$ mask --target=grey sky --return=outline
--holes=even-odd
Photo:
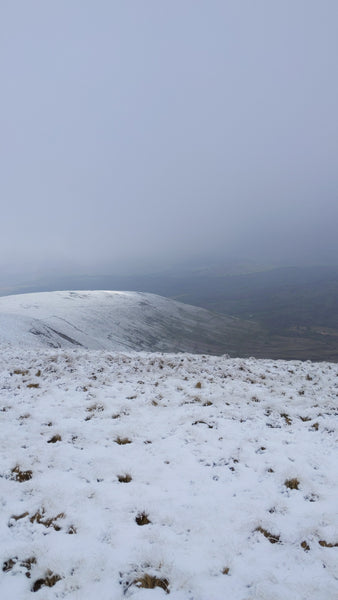
[[[0,4],[1,133],[0,142],[1,175],[0,184],[2,203],[0,249],[1,268],[70,263],[86,265],[89,270],[106,261],[120,265],[145,260],[172,260],[206,254],[259,254],[269,256],[329,256],[337,251],[338,181],[338,0],[203,0],[118,0],[2,0]]]

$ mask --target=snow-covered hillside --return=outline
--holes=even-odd
[[[132,354],[70,350],[22,350],[16,347],[2,352],[0,378],[1,449],[0,454],[0,587],[2,600],[29,600],[35,592],[42,600],[115,600],[129,598],[153,600],[168,597],[178,600],[336,600],[338,596],[337,451],[337,365],[187,355]]]
[[[0,298],[0,344],[11,343],[18,344],[22,347],[43,347],[66,348],[77,346],[95,350],[104,349],[112,351],[118,350],[176,352],[181,351],[190,352],[220,354],[231,351],[233,341],[255,332],[255,325],[235,318],[215,314],[203,309],[183,304],[154,294],[130,292],[91,291],[85,292],[67,291],[65,292],[50,292],[9,296]]]

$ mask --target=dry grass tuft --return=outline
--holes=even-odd
[[[299,485],[300,483],[298,479],[296,478],[291,478],[293,479],[285,480],[284,484],[287,488],[297,490],[299,489]]]
[[[316,431],[318,431],[319,427],[319,423],[317,422],[315,423],[310,427]]]
[[[153,589],[156,587],[162,588],[166,593],[170,593],[169,590],[169,581],[165,578],[160,578],[148,574],[144,574],[143,576],[138,578],[133,581],[133,584],[140,588]]]
[[[87,412],[95,413],[93,412],[103,412],[104,410],[104,406],[101,404],[94,404],[86,408]]]
[[[287,425],[291,425],[292,424],[292,420],[291,419],[287,413],[281,413],[280,416],[285,419],[285,421]]]
[[[41,384],[37,383],[29,383],[28,385],[27,383],[27,388],[39,388],[39,385]]]
[[[40,377],[41,375],[41,371],[39,368],[38,370],[35,374],[36,377]]]
[[[60,435],[59,434],[55,434],[57,435],[54,435],[51,439],[46,442],[49,443],[55,443],[61,441],[62,441],[62,439]]]
[[[127,474],[123,475],[118,475],[118,481],[121,483],[129,483],[132,479],[131,475],[130,474]]]
[[[311,419],[310,417],[306,416],[305,417],[301,416],[299,418],[304,422],[310,421]]]
[[[259,526],[254,530],[261,533],[268,539],[270,543],[274,544],[275,543],[279,543],[280,537],[280,536],[272,534],[272,533],[265,529]]]
[[[195,386],[195,388],[200,389],[202,388],[202,386],[201,382],[197,382]]]
[[[55,531],[60,531],[61,527],[55,522],[59,519],[65,518],[65,514],[64,513],[60,513],[54,517],[49,518],[45,517],[45,509],[43,508],[42,507],[41,512],[39,510],[34,514],[30,517],[30,522],[33,523],[37,522],[37,523],[42,525],[46,527],[46,528],[53,527]]]
[[[57,574],[55,574],[51,571],[47,571],[46,576],[43,578],[37,579],[34,583],[31,589],[34,593],[35,592],[39,591],[43,586],[49,587],[53,587],[57,582],[61,580],[61,576]]]
[[[208,428],[212,429],[214,427],[203,420],[198,420],[194,422],[193,421],[192,425],[203,424],[207,425],[208,427]]]
[[[116,443],[120,445],[124,445],[132,443],[130,439],[126,437],[125,438],[121,438],[119,435],[115,440],[115,444]]]
[[[229,574],[230,568],[228,567],[224,567],[222,570],[222,574],[227,575]]]
[[[73,535],[71,534],[76,534],[77,532],[77,530],[75,526],[74,525],[70,525],[70,526],[67,531],[67,533]]]
[[[14,374],[19,375],[25,376],[28,375],[29,371],[27,370],[19,369],[17,369],[13,371]]]
[[[148,517],[148,515],[144,512],[142,512],[137,515],[135,519],[136,523],[140,526],[143,526],[151,523],[151,522]]]
[[[36,564],[37,562],[36,558],[34,556],[23,560],[20,562],[20,566],[25,569],[26,569],[26,574],[27,578],[30,578],[31,574],[30,573],[32,566]],[[3,563],[2,571],[5,572],[12,570],[12,569],[18,561],[18,557],[14,557],[9,559]]]
[[[304,550],[304,551],[308,552],[310,549],[310,547],[306,541],[304,540],[305,541],[301,542],[301,546]]]
[[[19,515],[13,515],[12,514],[11,519],[15,519],[13,520],[17,521],[21,519],[24,518],[29,515],[29,512],[27,511],[23,513],[22,513]]]
[[[20,482],[24,482],[30,480],[32,477],[32,470],[22,471],[18,465],[16,465],[11,471],[12,475],[11,479],[13,479],[16,481]]]
[[[321,540],[320,539],[319,544],[323,547],[329,548],[338,547],[338,543],[331,543],[324,541],[326,540]]]
[[[2,569],[3,572],[7,572],[11,570],[16,563],[18,559],[17,557],[14,557],[4,561]]]

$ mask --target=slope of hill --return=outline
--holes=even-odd
[[[0,356],[0,418],[2,435],[0,439],[0,586],[2,599],[29,600],[34,592],[42,600],[95,600],[123,600],[163,600],[169,591],[172,600],[286,600],[335,600],[338,596],[338,532],[336,516],[338,486],[336,465],[338,365],[172,354],[114,354],[106,351],[21,349],[9,346]]]
[[[255,334],[258,327],[254,324],[232,317],[212,313],[204,309],[191,306],[152,294],[131,292],[90,291],[84,292],[67,291],[65,292],[50,292],[9,296],[0,298],[0,343],[15,343],[23,347],[53,347],[57,348],[82,347],[93,350],[104,349],[111,350],[154,351],[177,352],[175,351],[204,352],[215,354],[236,353],[237,343]]]

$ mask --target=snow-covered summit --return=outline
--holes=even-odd
[[[81,347],[92,350],[130,351],[160,351],[169,352],[184,351],[202,353],[222,354],[229,351],[233,336],[238,336],[238,330],[243,328],[243,322],[236,318],[218,315],[204,309],[191,306],[149,293],[110,291],[60,291],[15,295],[0,298],[0,343],[32,348],[52,347],[59,348]],[[242,333],[253,332],[254,326],[247,322]]]

